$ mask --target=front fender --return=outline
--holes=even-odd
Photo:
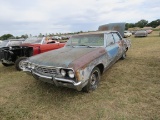
[[[85,65],[77,70],[75,71],[75,75],[78,81],[84,81],[88,80],[93,69],[100,64],[101,64],[105,67],[104,68],[108,66],[109,64],[109,59],[107,54],[105,54],[95,59],[86,65]]]

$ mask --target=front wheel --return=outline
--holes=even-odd
[[[121,58],[123,61],[126,57],[126,52],[124,52]]]
[[[18,71],[22,71],[23,70],[23,66],[22,62],[26,59],[28,58],[26,57],[21,57],[17,59],[15,63],[15,67]]]
[[[98,87],[100,79],[100,72],[99,68],[95,67],[92,71],[89,78],[88,83],[88,84],[81,90],[85,92],[89,92],[93,91]]]

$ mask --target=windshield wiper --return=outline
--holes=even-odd
[[[77,46],[85,46],[89,48],[93,48],[92,47],[87,45],[82,44]]]

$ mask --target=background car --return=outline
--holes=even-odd
[[[6,47],[1,48],[1,60],[3,65],[5,66],[9,66],[15,64],[16,69],[18,70],[22,70],[22,67],[21,62],[27,58],[31,56],[35,55],[52,50],[58,49],[64,46],[65,44],[66,43],[61,43],[55,40],[50,39],[52,38],[42,37],[30,37],[32,38],[28,38],[23,42],[24,43],[18,46]]]
[[[132,33],[128,31],[124,31],[124,37],[129,37],[133,34]]]
[[[63,38],[59,36],[53,36],[52,39],[55,40],[61,40]]]
[[[154,31],[150,29],[148,30],[146,30],[148,34],[150,34]]]
[[[1,41],[0,48],[4,47],[8,47],[13,46],[20,45],[26,40],[24,39],[8,39],[10,40],[5,40]]]
[[[136,31],[135,35],[134,33],[135,37],[147,37],[148,34],[146,30],[138,30],[140,31]]]
[[[20,45],[24,42],[25,39],[11,39],[7,40],[4,40],[0,42],[0,61],[2,58],[2,49],[5,49],[2,47],[8,47]]]

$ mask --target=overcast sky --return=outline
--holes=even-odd
[[[160,19],[160,0],[0,0],[0,36],[4,34],[8,34],[9,33],[15,36],[19,36],[23,34],[28,34],[37,35],[40,33],[44,34],[47,33],[57,33],[72,32],[93,30],[97,30],[98,26],[104,24],[116,22],[125,22],[134,23],[142,19],[146,19],[150,22],[153,20]]]

